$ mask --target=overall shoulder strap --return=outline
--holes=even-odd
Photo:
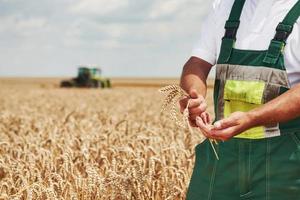
[[[228,62],[230,58],[232,50],[234,46],[236,39],[237,30],[238,30],[240,23],[240,17],[244,6],[245,0],[235,0],[233,5],[231,11],[229,18],[226,22],[225,25],[225,34],[223,38],[222,37],[222,42],[221,49],[218,61],[218,63],[221,63]]]
[[[263,61],[268,64],[273,64],[277,63],[278,60],[280,55],[283,51],[286,44],[286,42],[293,29],[293,27],[300,15],[300,0],[292,7],[292,8],[288,13],[281,23],[279,23],[276,29],[276,33],[269,46],[268,51]]]

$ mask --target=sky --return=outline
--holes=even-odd
[[[44,77],[67,76],[75,76],[78,65],[95,65],[101,67],[104,75],[114,77],[179,77],[183,65],[190,56],[193,46],[198,40],[202,22],[209,9],[210,1],[198,0],[66,0],[0,0],[0,76]]]

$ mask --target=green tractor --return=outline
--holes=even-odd
[[[68,87],[66,88],[75,87],[94,88],[109,88],[111,87],[111,83],[110,80],[101,76],[101,69],[97,68],[81,67],[79,67],[78,71],[78,75],[77,77],[70,80],[65,80],[61,82],[60,86],[63,87]]]

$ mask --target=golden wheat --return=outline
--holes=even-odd
[[[161,109],[161,98],[155,89],[142,88],[138,89],[88,90],[81,90],[77,89],[65,90],[50,88],[25,88],[0,86],[0,200],[23,199],[70,199],[74,200],[97,199],[105,200],[124,199],[148,200],[185,199],[185,195],[194,164],[194,148],[203,138],[198,134],[189,134],[188,128],[179,129],[166,113],[159,114]]]

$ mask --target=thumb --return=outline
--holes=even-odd
[[[198,98],[199,97],[198,92],[194,89],[193,88],[190,92],[190,97],[194,99]]]
[[[218,121],[214,123],[214,130],[219,130],[224,129],[234,126],[238,125],[237,124],[236,119],[233,118],[233,117],[230,117],[226,118],[222,120]]]

